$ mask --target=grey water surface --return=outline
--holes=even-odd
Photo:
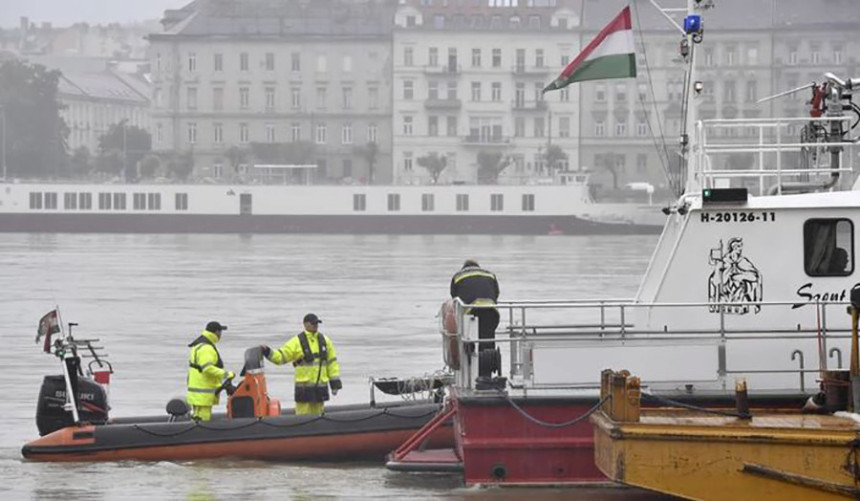
[[[246,461],[143,462],[47,464],[22,461],[20,447],[38,435],[33,416],[42,375],[59,373],[60,365],[34,343],[38,318],[59,304],[63,322],[77,322],[77,335],[101,338],[115,369],[110,391],[112,417],[163,413],[168,398],[183,393],[187,363],[187,345],[210,319],[230,326],[220,346],[228,368],[239,370],[244,349],[259,343],[278,345],[300,329],[303,314],[315,311],[323,320],[323,331],[334,340],[345,386],[333,404],[367,403],[369,377],[418,376],[443,368],[435,314],[448,292],[450,276],[469,257],[498,274],[504,299],[570,299],[598,297],[633,297],[657,237],[381,236],[102,235],[6,234],[0,238],[0,311],[2,423],[0,427],[0,499],[292,499],[421,498],[478,499],[653,499],[644,493],[630,490],[558,489],[466,489],[457,475],[414,475],[390,472],[375,463],[319,464],[287,464]],[[291,369],[277,367],[267,370],[270,391],[288,407],[292,399]]]

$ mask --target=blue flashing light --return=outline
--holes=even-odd
[[[686,34],[692,34],[701,33],[702,29],[702,20],[700,15],[696,14],[692,14],[685,17],[684,22],[684,30]]]

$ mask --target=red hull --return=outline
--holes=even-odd
[[[228,457],[265,460],[344,460],[383,457],[413,434],[415,430],[392,431],[321,436],[298,437],[258,440],[247,440],[222,443],[216,442],[197,444],[162,446],[80,452],[36,453],[27,456],[30,460],[55,462],[136,460],[145,461],[173,461],[222,458]],[[80,441],[72,441],[71,434],[82,430],[77,428],[67,428],[48,436],[53,438],[56,446],[80,445]],[[453,446],[450,428],[443,428],[432,435],[430,445],[434,447],[449,447]],[[48,445],[41,439],[30,444],[40,446]]]
[[[467,484],[561,484],[607,482],[606,478],[594,465],[593,431],[587,419],[567,427],[555,428],[538,425],[527,419],[503,398],[479,402],[472,399],[454,399],[457,412],[454,423],[458,455],[463,459],[464,479]],[[568,421],[588,411],[593,404],[588,402],[574,403],[568,402],[556,404],[525,403],[520,406],[531,416],[539,420],[552,423]]]

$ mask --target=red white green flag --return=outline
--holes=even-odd
[[[557,78],[544,88],[543,92],[564,88],[572,83],[584,81],[617,78],[636,77],[635,53],[630,9],[628,5],[606,26],[597,35],[573,61],[569,63]]]

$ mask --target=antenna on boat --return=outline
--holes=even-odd
[[[792,89],[768,96],[760,99],[756,101],[756,104],[760,104],[782,97],[794,94],[801,91],[814,87],[817,85],[814,81],[807,84],[793,89]]]

